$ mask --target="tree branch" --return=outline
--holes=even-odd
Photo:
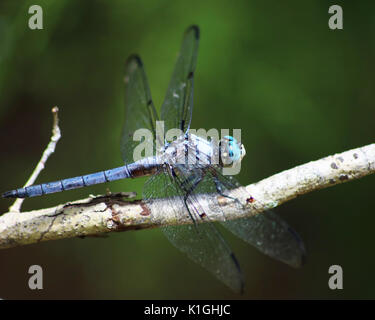
[[[188,216],[176,219],[174,212],[165,199],[160,199],[158,205],[159,209],[161,204],[164,209],[161,211],[154,206],[147,207],[143,200],[128,200],[134,197],[134,193],[120,193],[84,199],[49,208],[27,212],[8,212],[0,217],[0,248],[7,248],[44,241],[83,236],[93,236],[115,231],[124,231],[157,227],[167,225],[192,223]],[[259,182],[244,187],[251,196],[251,200],[239,198],[242,203],[248,207],[240,209],[237,203],[220,196],[216,199],[222,206],[226,219],[234,219],[253,215],[260,212],[277,206],[298,196],[306,193],[363,177],[375,172],[375,143],[366,146],[307,163],[274,175]],[[200,199],[208,212],[211,221],[224,221],[224,214],[208,209],[212,195],[206,195],[202,194]],[[237,197],[241,194],[238,189],[231,190],[231,195]]]
[[[45,164],[52,153],[54,153],[57,143],[61,137],[61,132],[58,124],[59,124],[58,112],[59,110],[57,106],[52,108],[53,120],[52,135],[49,143],[43,153],[41,158],[30,177],[26,183],[23,187],[27,187],[33,185],[40,173],[44,168]],[[9,209],[10,212],[20,212],[22,204],[25,199],[23,198],[18,198]]]

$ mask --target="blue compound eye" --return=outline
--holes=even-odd
[[[229,153],[233,161],[237,161],[241,159],[241,150],[239,146],[237,145],[239,144],[233,143],[233,147],[232,145]]]
[[[238,143],[236,139],[231,136],[225,136],[222,140],[223,144],[222,145],[223,149],[223,153],[227,159],[225,160],[229,163],[240,161],[242,157],[242,152],[241,148],[242,146]],[[230,164],[225,164],[228,165]]]

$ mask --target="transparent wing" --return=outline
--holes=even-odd
[[[251,217],[225,221],[221,224],[238,237],[255,247],[263,253],[287,264],[294,267],[300,267],[304,263],[306,256],[305,248],[303,242],[297,233],[284,221],[274,213],[268,210]],[[214,190],[217,184],[224,194],[229,190],[241,186],[232,176],[223,176],[218,168],[210,167],[210,171],[215,182],[210,185],[206,185],[206,189]],[[250,194],[245,197],[250,199]]]
[[[224,227],[225,227],[238,237],[252,245],[265,254],[269,256],[285,263],[293,267],[299,267],[304,264],[306,256],[305,249],[302,241],[299,236],[289,225],[273,212],[268,210],[249,218],[245,218],[227,221],[222,223]]]
[[[165,121],[165,131],[174,128],[181,129],[184,133],[189,129],[192,115],[193,101],[193,81],[196,64],[199,39],[199,28],[196,26],[190,26],[185,32],[184,36],[173,74],[161,110],[161,119]]]
[[[136,130],[142,128],[149,129],[153,135],[153,139],[155,139],[155,125],[158,118],[152,99],[142,61],[139,56],[133,55],[128,58],[125,67],[125,74],[124,78],[125,86],[125,120],[122,132],[121,147],[122,157],[126,164],[133,162],[133,150],[139,143],[139,141],[133,141],[133,135]]]
[[[191,259],[211,272],[221,281],[237,292],[242,292],[244,285],[239,265],[233,253],[214,225],[210,223],[195,195],[190,195],[187,199],[185,205],[184,198],[186,194],[186,185],[194,180],[182,181],[178,179],[172,178],[171,173],[166,170],[163,170],[157,174],[151,177],[146,183],[144,187],[144,197],[149,205],[157,206],[157,198],[169,198],[169,207],[173,208],[177,219],[182,215],[189,216],[195,223],[191,225],[170,226],[161,228],[170,242],[176,247],[186,254]],[[208,221],[207,223],[198,223],[202,220]],[[157,209],[163,211],[163,206]]]

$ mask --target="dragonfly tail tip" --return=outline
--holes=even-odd
[[[17,194],[15,190],[11,190],[13,191],[8,191],[4,192],[1,196],[3,197],[1,198],[16,198],[17,196]]]

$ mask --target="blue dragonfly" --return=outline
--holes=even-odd
[[[133,149],[140,143],[132,138],[134,133],[139,128],[149,129],[156,141],[157,137],[155,125],[159,118],[154,106],[142,61],[138,55],[131,55],[126,62],[125,71],[125,121],[122,134],[121,147],[122,155],[125,165],[116,168],[95,173],[27,187],[5,192],[2,196],[6,198],[22,198],[38,196],[122,179],[150,175],[143,188],[143,198],[147,205],[154,210],[166,210],[160,204],[159,199],[167,200],[178,221],[182,216],[192,220],[191,224],[161,227],[168,240],[194,261],[213,273],[218,279],[237,292],[243,292],[244,282],[240,266],[233,252],[216,227],[210,220],[210,214],[202,202],[201,194],[211,194],[221,196],[238,203],[243,210],[240,200],[229,195],[230,191],[234,189],[247,193],[233,177],[222,174],[222,170],[227,164],[241,161],[245,153],[244,146],[231,136],[226,136],[216,143],[189,132],[192,115],[193,101],[193,83],[197,57],[199,38],[199,27],[191,26],[185,32],[173,74],[161,110],[161,118],[164,122],[165,131],[175,128],[181,129],[182,135],[169,142],[165,140],[161,142],[162,148],[150,156],[134,161]],[[302,266],[305,257],[305,251],[303,243],[297,233],[275,214],[269,210],[249,217],[223,221],[222,225],[234,234],[267,255],[294,267]],[[213,201],[210,206],[212,212],[218,212],[224,215],[220,201]],[[242,199],[254,199],[248,194],[242,194]],[[215,155],[219,155],[219,162],[212,161]]]

